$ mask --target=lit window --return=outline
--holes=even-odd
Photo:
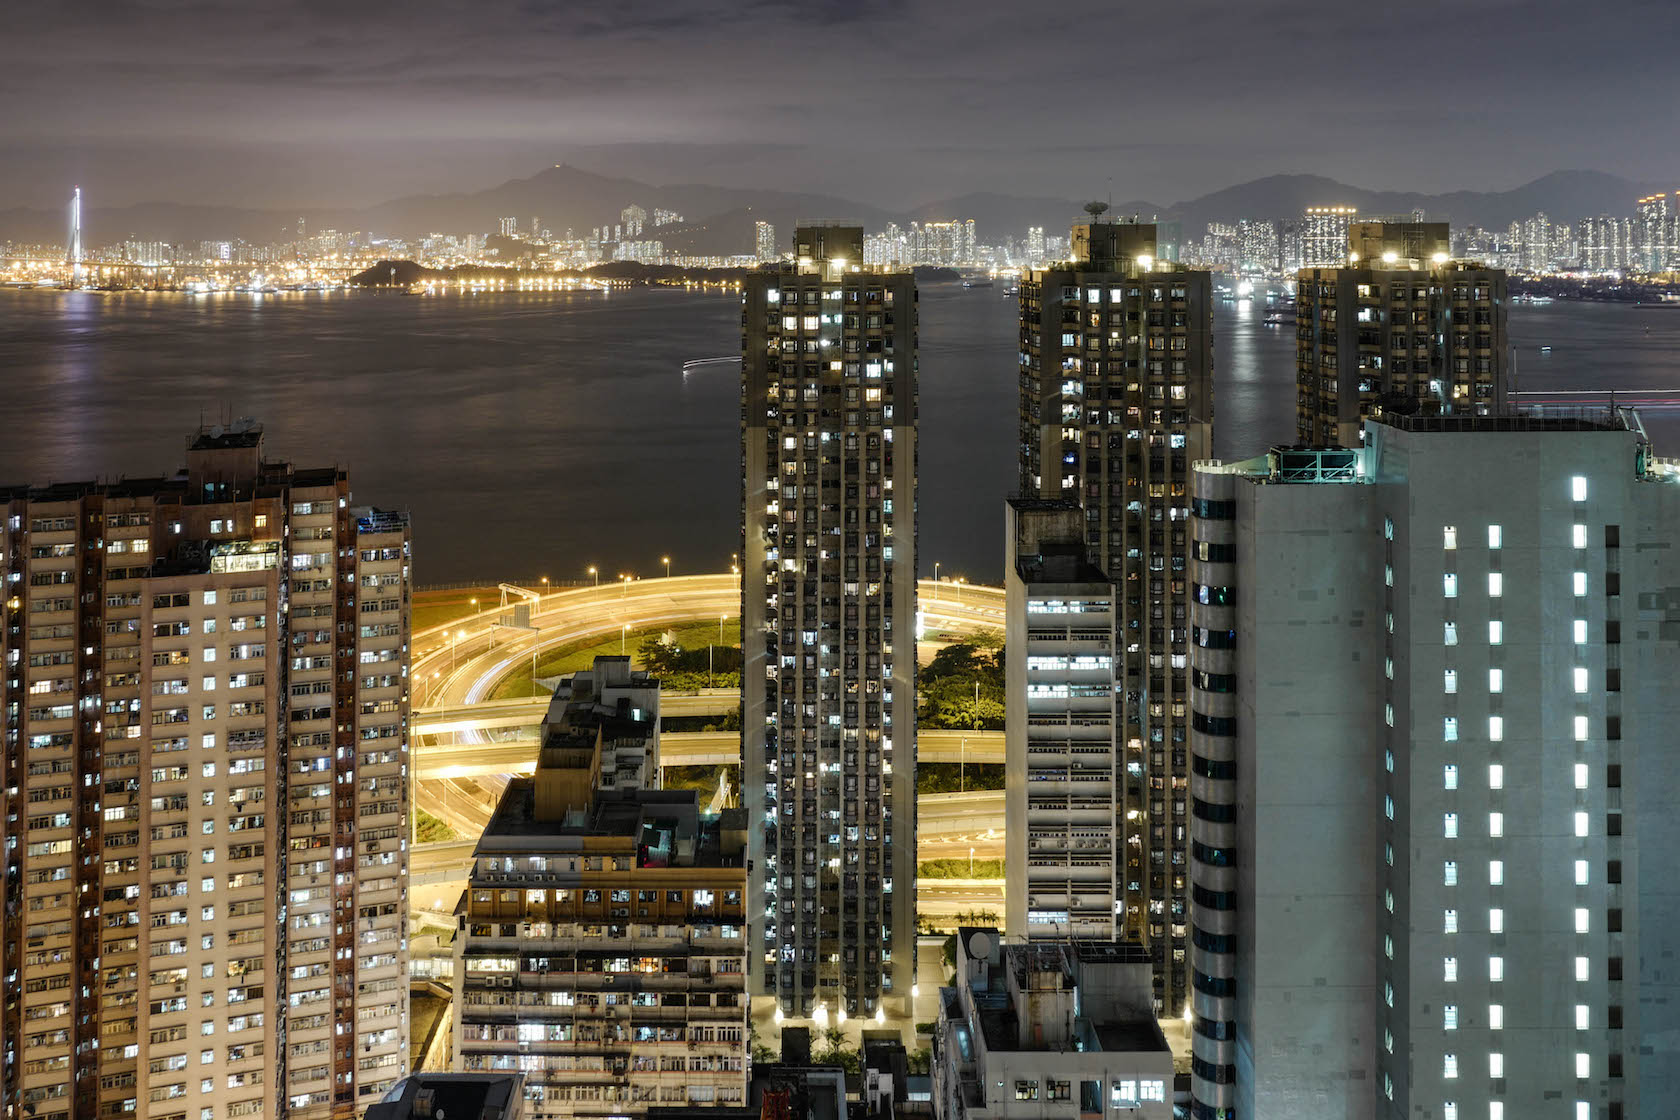
[[[1443,1054],[1443,1078],[1448,1079],[1456,1079],[1458,1076],[1458,1063],[1456,1055],[1451,1053]]]
[[[1458,837],[1458,815],[1455,813],[1445,813],[1443,819],[1444,837],[1450,839]]]
[[[1587,497],[1587,481],[1585,476],[1572,476],[1571,483],[1572,499],[1576,502],[1584,502]]]
[[[1498,934],[1504,932],[1504,914],[1502,908],[1490,908],[1488,920],[1490,933]]]
[[[1490,645],[1498,645],[1502,644],[1502,622],[1498,620],[1490,620],[1488,624],[1488,640]]]
[[[1489,771],[1488,776],[1489,788],[1495,790],[1503,788],[1503,768],[1502,764],[1489,764]]]
[[[1489,740],[1495,742],[1502,741],[1503,737],[1503,718],[1500,716],[1490,716],[1488,720],[1488,736]]]
[[[1454,764],[1445,764],[1443,776],[1444,784],[1444,788],[1449,790],[1458,789],[1458,767]]]
[[[1488,1120],[1504,1120],[1504,1107],[1503,1102],[1497,1101],[1491,1101],[1489,1105]]]
[[[1458,722],[1456,717],[1444,717],[1443,722],[1443,739],[1448,742],[1457,741],[1458,737]]]
[[[1589,911],[1585,908],[1576,908],[1574,912],[1575,928],[1576,932],[1580,934],[1588,933],[1590,929]]]
[[[1585,716],[1576,716],[1573,721],[1574,733],[1574,737],[1576,741],[1584,741],[1588,739],[1588,718]]]
[[[1577,1004],[1575,1007],[1575,1025],[1577,1030],[1585,1031],[1590,1029],[1590,1013],[1589,1006],[1585,1004]]]
[[[1457,595],[1457,576],[1453,573],[1446,573],[1443,577],[1443,593],[1446,598],[1455,598]]]
[[[1495,886],[1503,885],[1503,876],[1504,868],[1503,861],[1499,860],[1491,860],[1489,863],[1489,884]]]
[[[1488,1026],[1490,1030],[1503,1030],[1503,1006],[1499,1004],[1490,1004],[1488,1010]]]
[[[1443,911],[1443,932],[1447,934],[1458,933],[1458,914],[1457,910],[1448,908]]]
[[[1574,548],[1581,549],[1587,547],[1587,528],[1585,524],[1575,523],[1572,528],[1572,540]]]
[[[1576,1076],[1579,1079],[1585,1079],[1590,1077],[1590,1057],[1588,1053],[1582,1052],[1577,1052],[1575,1056]]]
[[[1500,525],[1494,524],[1488,526],[1487,533],[1487,540],[1489,549],[1499,549],[1502,545],[1502,529]]]
[[[1491,668],[1488,672],[1488,689],[1490,693],[1501,693],[1503,690],[1503,676],[1502,669],[1496,668]]]
[[[1488,818],[1488,827],[1490,837],[1499,838],[1503,836],[1503,830],[1504,824],[1502,812],[1490,812]]]
[[[1458,1006],[1453,1004],[1445,1004],[1443,1008],[1443,1030],[1458,1030]]]
[[[1488,595],[1491,597],[1498,597],[1502,596],[1502,574],[1498,572],[1490,572],[1487,580],[1488,588]]]
[[[1443,689],[1446,694],[1456,694],[1458,690],[1458,675],[1456,670],[1448,669],[1444,671],[1443,685]]]
[[[1444,982],[1453,983],[1457,982],[1458,976],[1458,967],[1456,957],[1445,957],[1443,960],[1443,978]]]
[[[1574,834],[1578,837],[1587,837],[1589,830],[1589,820],[1588,813],[1581,811],[1574,812]]]
[[[1443,641],[1445,646],[1456,646],[1458,642],[1457,628],[1455,623],[1447,621],[1444,625],[1444,630]]]
[[[1489,1057],[1489,1074],[1490,1078],[1502,1078],[1504,1075],[1503,1054],[1498,1052],[1490,1052]]]
[[[1575,860],[1575,883],[1579,886],[1584,886],[1588,884],[1589,880],[1589,864],[1587,860]]]
[[[1449,550],[1456,549],[1457,544],[1456,527],[1452,526],[1443,526],[1443,548]]]
[[[1575,1108],[1575,1116],[1576,1120],[1592,1120],[1591,1105],[1586,1101],[1577,1101]]]
[[[1458,871],[1457,862],[1449,860],[1444,862],[1443,869],[1443,877],[1444,885],[1449,886],[1453,886],[1457,885],[1458,879]]]
[[[1443,1103],[1443,1120],[1459,1120],[1458,1106],[1455,1102],[1449,1101]]]
[[[1575,977],[1578,982],[1585,982],[1589,980],[1590,971],[1589,968],[1589,959],[1585,956],[1577,956],[1575,959]]]
[[[1502,982],[1504,961],[1502,956],[1490,956],[1488,960],[1489,978],[1490,982]]]
[[[1574,573],[1572,578],[1574,595],[1578,597],[1587,595],[1587,573],[1578,571]]]
[[[1574,691],[1578,694],[1587,693],[1589,680],[1589,670],[1584,667],[1576,667],[1573,671],[1573,681]]]
[[[1574,766],[1574,784],[1576,789],[1581,790],[1587,789],[1589,784],[1589,773],[1587,764],[1583,763],[1576,763]]]
[[[1588,625],[1586,620],[1582,619],[1577,619],[1573,621],[1573,640],[1575,644],[1586,644],[1588,640]]]

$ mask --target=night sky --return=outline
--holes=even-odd
[[[476,189],[559,162],[651,180],[820,190],[887,207],[978,190],[1068,197],[1112,179],[1114,197],[1172,202],[1272,172],[1313,172],[1365,187],[1504,189],[1558,168],[1594,168],[1649,182],[1680,181],[1679,4],[1617,0],[1425,0],[1402,4],[1173,1],[1157,3],[867,0],[524,0],[91,0],[75,3],[11,1],[0,22],[0,205],[61,206],[67,183],[82,182],[108,205],[156,199],[266,206],[354,206],[417,191]]]

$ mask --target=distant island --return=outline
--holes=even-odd
[[[606,263],[585,269],[523,270],[513,267],[467,266],[445,269],[428,268],[410,260],[382,260],[371,267],[349,278],[347,284],[361,287],[410,289],[431,282],[453,285],[504,283],[538,279],[596,280],[616,284],[667,285],[736,285],[752,270],[739,268],[697,268],[626,261]],[[956,270],[942,267],[918,266],[914,271],[918,281],[927,284],[960,282],[964,277]]]

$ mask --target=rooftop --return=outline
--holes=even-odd
[[[695,790],[596,790],[587,808],[568,813],[563,821],[544,821],[535,814],[535,778],[517,777],[511,779],[493,816],[482,835],[475,855],[508,851],[528,852],[545,848],[567,851],[581,851],[587,838],[615,838],[635,844],[638,866],[743,867],[743,846],[732,834],[746,831],[743,811],[730,810],[718,816],[701,815]]]
[[[421,1072],[402,1079],[365,1113],[365,1120],[410,1120],[416,1118],[446,1117],[450,1120],[516,1120],[521,1110],[524,1075],[519,1073],[451,1073]]]

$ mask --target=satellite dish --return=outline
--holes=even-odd
[[[970,956],[975,959],[989,958],[992,945],[990,936],[984,932],[977,931],[970,935],[968,946]]]
[[[1085,204],[1083,208],[1093,219],[1097,219],[1111,208],[1109,203],[1101,201],[1092,201]]]

